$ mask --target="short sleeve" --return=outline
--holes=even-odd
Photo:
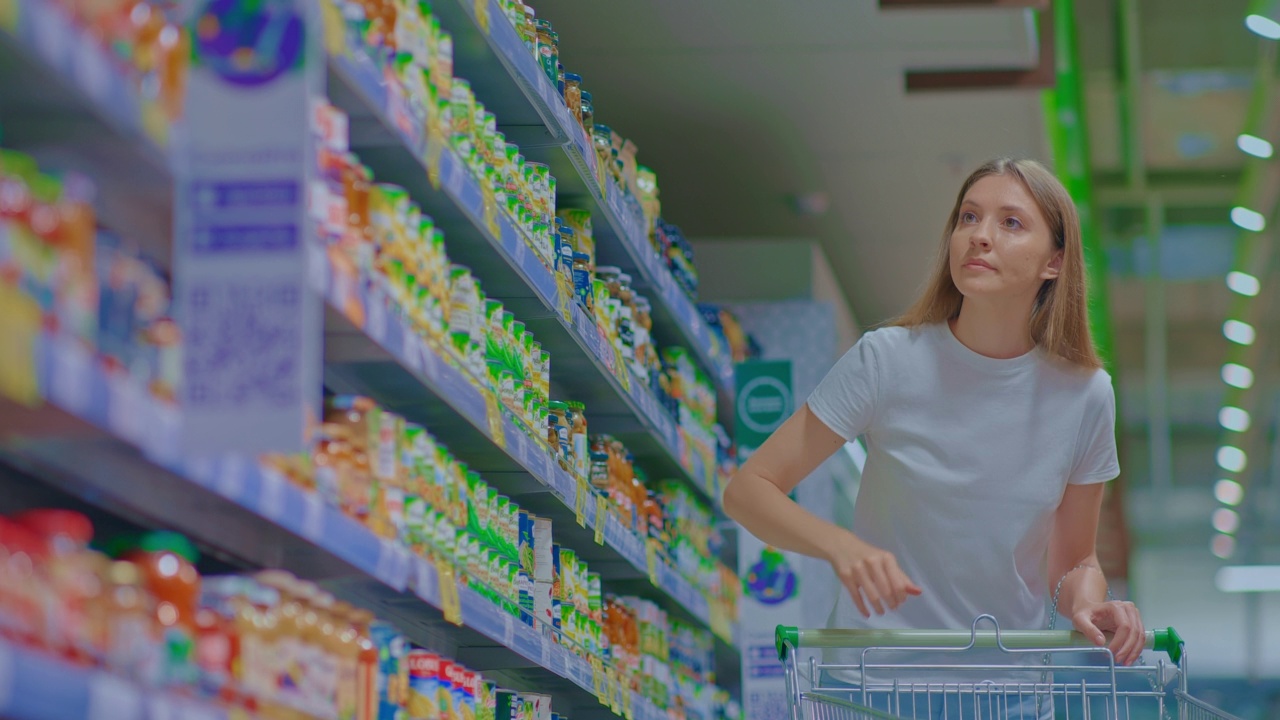
[[[878,363],[873,332],[865,335],[840,359],[808,398],[809,409],[828,427],[849,442],[865,432],[870,424],[875,412],[879,381]]]
[[[1105,372],[1100,371],[1091,384],[1088,416],[1083,420],[1077,452],[1077,461],[1068,482],[1077,485],[1090,484],[1109,481],[1120,475],[1117,450],[1115,427],[1115,401],[1114,390],[1109,377]]]

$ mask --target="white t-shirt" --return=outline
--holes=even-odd
[[[848,441],[865,434],[868,455],[855,507],[853,532],[863,540],[894,554],[903,571],[924,590],[884,616],[862,617],[847,592],[840,593],[831,621],[834,627],[968,629],[979,614],[995,615],[1002,629],[1039,629],[1046,626],[1048,586],[1045,563],[1054,513],[1068,484],[1102,483],[1119,475],[1114,429],[1115,403],[1110,377],[1105,371],[1077,369],[1038,350],[1006,361],[982,356],[959,343],[946,323],[915,329],[890,327],[867,333],[833,368],[807,401],[814,415]]]

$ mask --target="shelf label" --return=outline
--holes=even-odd
[[[489,4],[488,0],[475,0],[474,5],[474,9],[477,25],[483,34],[487,36],[490,32]]]
[[[429,124],[426,145],[426,152],[425,163],[427,167],[429,181],[433,190],[439,190],[441,186],[441,181],[443,157],[443,152],[446,144],[442,130],[439,126],[439,119],[433,119]]]
[[[599,545],[604,545],[605,529],[608,517],[608,501],[604,493],[595,493],[596,501],[596,512],[594,534],[594,540]]]
[[[403,591],[407,587],[410,562],[410,554],[407,549],[395,541],[380,539],[379,553],[374,572],[375,577],[389,586],[399,591]]]
[[[0,282],[0,393],[20,403],[35,405],[40,402],[40,392],[37,379],[36,358],[36,343],[41,327],[41,315],[38,303],[7,282]],[[4,244],[7,229],[4,223],[0,221],[0,245]]]
[[[219,470],[215,483],[215,490],[224,497],[233,501],[238,501],[243,493],[246,480],[246,463],[240,455],[226,455],[219,464]]]
[[[485,226],[492,237],[500,242],[502,237],[501,226],[499,219],[499,209],[495,191],[489,183],[483,180],[479,182],[481,188],[483,215]]]
[[[605,682],[602,664],[599,658],[594,655],[590,657],[590,663],[592,678],[592,684],[593,692],[601,704],[606,704],[605,691]]]
[[[143,700],[138,688],[122,678],[105,673],[93,673],[89,680],[87,712],[85,716],[86,720],[136,720],[143,717]]]
[[[514,644],[515,626],[515,619],[509,614],[503,611],[502,615],[503,621],[503,633],[502,642],[507,648],[512,648]]]
[[[574,503],[575,517],[578,524],[582,527],[586,528],[586,516],[585,511],[587,499],[591,493],[591,487],[584,478],[577,477],[577,486]]]
[[[657,545],[655,541],[651,538],[646,540],[646,559],[648,578],[651,584],[657,587],[659,583],[657,575],[658,564]]]
[[[60,333],[55,335],[52,343],[53,363],[50,392],[52,399],[68,411],[78,415],[85,415],[89,408],[92,391],[90,371],[92,361],[88,351],[78,339]]]
[[[614,667],[610,667],[608,671],[608,693],[610,709],[615,715],[622,715],[620,695],[620,686],[618,670]]]
[[[486,408],[486,415],[490,438],[501,449],[506,450],[506,442],[501,405],[499,400],[495,394],[487,390],[480,390],[482,396],[483,396]]]
[[[304,510],[302,528],[302,537],[314,543],[319,543],[324,535],[324,501],[317,492],[306,492],[304,496]]]
[[[285,515],[285,478],[277,471],[271,468],[261,468],[262,481],[261,492],[258,505],[258,511],[265,517],[275,522],[279,522]]]
[[[628,682],[623,688],[621,704],[622,704],[622,716],[627,720],[633,720],[633,703],[634,695],[631,691]]]
[[[6,713],[11,706],[14,694],[16,679],[15,674],[16,670],[13,650],[6,645],[0,643],[0,714]]]
[[[463,624],[461,605],[457,578],[455,569],[452,564],[447,561],[439,561],[437,565],[441,598],[441,607],[446,621],[459,626]]]
[[[433,566],[424,558],[415,558],[415,569],[416,573],[415,592],[418,597],[431,604],[439,605],[439,595],[438,576]]]
[[[573,319],[573,306],[576,301],[573,289],[567,278],[558,269],[554,273],[557,290],[557,302],[558,308],[566,324],[572,327],[574,324]]]

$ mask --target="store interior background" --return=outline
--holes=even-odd
[[[628,117],[632,135],[651,165],[662,170],[662,202],[695,240],[705,300],[743,304],[802,299],[831,305],[840,347],[907,307],[925,275],[957,187],[972,167],[995,155],[1053,158],[1038,89],[904,91],[905,69],[1034,68],[1038,46],[1029,14],[1017,8],[877,7],[891,3],[820,1],[744,4],[727,0],[686,3],[589,3],[543,0],[544,13],[579,41],[564,49],[565,62],[589,68],[597,107]],[[1131,593],[1151,626],[1175,625],[1187,637],[1195,675],[1260,681],[1280,677],[1280,597],[1223,593],[1214,585],[1217,568],[1233,562],[1274,562],[1279,548],[1280,450],[1276,430],[1277,317],[1263,277],[1264,321],[1257,330],[1263,363],[1256,369],[1255,445],[1231,561],[1211,553],[1216,482],[1223,476],[1215,461],[1225,387],[1220,372],[1230,347],[1221,330],[1233,295],[1224,282],[1242,231],[1229,222],[1251,159],[1236,146],[1260,69],[1272,71],[1272,43],[1245,29],[1246,0],[1077,0],[1076,12],[1098,226],[1109,267],[1106,286],[1114,332]],[[1159,275],[1150,273],[1147,204],[1163,203]],[[1132,96],[1140,141],[1130,173],[1121,114]],[[1257,210],[1269,215],[1276,201],[1274,190]],[[1126,92],[1126,64],[1138,83]]]

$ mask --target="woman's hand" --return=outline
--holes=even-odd
[[[1074,613],[1072,619],[1075,629],[1100,647],[1106,645],[1105,632],[1115,633],[1109,648],[1114,656],[1117,664],[1129,666],[1138,660],[1144,648],[1146,639],[1145,630],[1141,616],[1133,602],[1111,601],[1089,604]]]
[[[893,554],[864,542],[845,530],[827,553],[827,558],[864,617],[870,618],[869,606],[878,615],[883,615],[887,609],[896,609],[910,596],[918,596],[923,592],[900,568]]]

